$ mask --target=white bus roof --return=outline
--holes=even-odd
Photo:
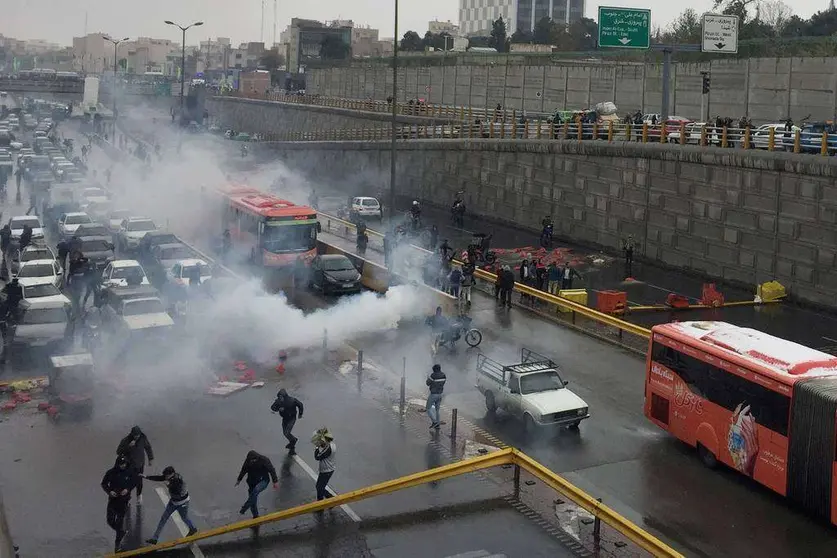
[[[690,322],[674,322],[653,327],[653,332],[665,334],[673,333],[682,335],[713,346],[724,352],[734,354],[744,360],[773,372],[777,377],[792,378],[807,378],[819,376],[837,376],[837,357],[757,330],[719,321],[694,321]]]

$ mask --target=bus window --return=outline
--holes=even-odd
[[[660,344],[654,344],[652,351],[653,360],[667,367],[683,380],[691,392],[708,401],[733,412],[740,405],[748,406],[757,423],[783,436],[787,436],[790,410],[790,398],[778,393],[747,379]]]

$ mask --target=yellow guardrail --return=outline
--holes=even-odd
[[[516,282],[514,288],[515,292],[526,294],[553,306],[575,313],[602,324],[613,327],[621,332],[625,332],[643,338],[650,338],[651,333],[650,329],[640,326],[567,299],[550,294]],[[353,223],[324,212],[318,210],[318,215],[325,222],[324,231],[350,238],[356,234],[356,227]],[[475,277],[492,284],[496,281],[496,275],[492,273],[478,268],[475,272]],[[367,228],[367,235],[371,237],[369,247],[376,248],[372,241],[373,236],[378,242],[382,241],[384,235],[377,231]],[[424,255],[430,255],[431,252],[421,247],[411,244],[412,249],[420,252]],[[462,266],[462,262],[454,260],[454,264]]]
[[[657,558],[683,558],[682,554],[633,523],[612,509],[573,485],[563,478],[514,448],[508,448],[483,455],[419,472],[335,496],[329,499],[309,503],[264,515],[260,517],[206,530],[193,535],[129,551],[108,555],[113,558],[124,558],[149,554],[161,550],[172,548],[287,519],[434,482],[503,465],[513,465],[526,471],[606,524]]]

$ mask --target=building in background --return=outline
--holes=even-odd
[[[271,76],[269,71],[263,70],[253,70],[255,71],[242,72],[239,74],[238,85],[238,90],[243,93],[264,95],[270,90],[271,84]]]
[[[135,40],[129,41],[119,45],[118,53],[121,60],[125,60],[124,68],[127,73],[137,74],[156,73],[164,72],[167,58],[170,53],[179,51],[180,45],[167,39],[156,39],[145,37],[140,37]]]
[[[506,23],[507,34],[510,35],[517,30],[533,32],[536,22],[545,17],[549,17],[555,22],[570,25],[584,17],[585,9],[585,0],[460,0],[459,19],[461,33],[470,36],[490,36],[493,22],[501,16]]]
[[[258,68],[259,62],[264,56],[266,51],[264,42],[249,42],[247,43],[241,43],[238,48],[231,48],[228,59],[228,67],[240,70],[254,70]]]
[[[453,36],[457,36],[459,33],[459,26],[449,21],[443,21],[445,22],[435,20],[428,22],[428,31],[432,34],[437,35],[443,33]]]
[[[204,72],[212,70],[222,70],[230,67],[231,42],[229,38],[223,37],[218,37],[214,40],[210,39],[206,41],[201,41],[199,45],[201,58]]]
[[[315,20],[293,18],[286,36],[287,40],[286,58],[288,72],[294,74],[302,72],[306,64],[314,60],[322,60],[323,44],[332,44],[350,56],[352,51],[352,35],[353,25],[344,25],[353,22],[339,21],[326,24]]]
[[[181,49],[180,44],[167,39],[159,39],[147,37],[140,37],[120,43],[116,50],[116,59],[120,72],[139,74],[152,73],[166,73],[167,62],[171,53],[176,53],[179,59]],[[105,38],[111,35],[99,32],[89,34],[83,37],[74,37],[72,51],[75,71],[90,73],[103,73],[112,72],[114,63],[114,45]]]

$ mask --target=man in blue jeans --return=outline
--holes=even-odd
[[[164,481],[167,487],[170,499],[157,526],[154,535],[145,542],[155,546],[165,525],[172,514],[177,511],[189,529],[187,536],[191,536],[198,531],[188,516],[188,508],[190,497],[185,482],[180,474],[176,472],[172,466],[168,466],[163,470],[162,475],[140,475],[140,477],[153,481]]]
[[[254,519],[259,516],[258,509],[258,495],[267,488],[269,481],[272,480],[274,488],[278,488],[278,478],[274,467],[268,457],[251,450],[248,453],[243,464],[235,485],[238,486],[246,474],[247,476],[248,494],[248,498],[238,512],[243,515],[249,508]]]
[[[431,429],[439,430],[440,426],[440,408],[446,377],[439,364],[434,364],[432,368],[432,374],[426,379],[426,384],[429,388],[429,393],[426,404],[426,412],[431,421]]]

